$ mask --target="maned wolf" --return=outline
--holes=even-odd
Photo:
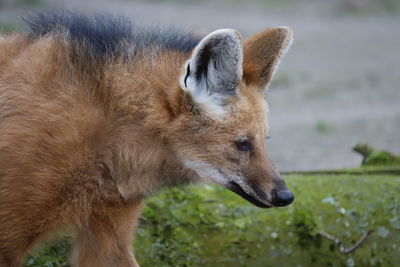
[[[102,16],[87,17],[66,12],[61,14],[36,15],[27,20],[29,28],[28,32],[0,37],[0,266],[21,266],[28,250],[59,229],[68,227],[76,233],[73,263],[77,266],[137,266],[131,250],[134,227],[138,219],[142,200],[159,188],[204,179],[222,185],[262,208],[289,205],[293,200],[293,196],[267,156],[264,144],[268,135],[267,108],[263,93],[279,61],[291,42],[293,32],[286,27],[268,29],[243,41],[239,33],[231,29],[216,30],[203,38],[173,30],[141,29],[118,17]]]

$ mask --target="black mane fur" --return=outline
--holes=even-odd
[[[35,37],[39,37],[59,31],[66,34],[68,41],[76,48],[84,48],[91,57],[101,58],[108,57],[118,57],[124,53],[123,49],[127,45],[132,45],[134,53],[140,52],[150,47],[158,47],[162,49],[175,51],[190,52],[199,42],[200,38],[190,33],[184,33],[178,30],[172,28],[166,29],[161,29],[157,27],[148,28],[138,27],[125,17],[108,15],[102,14],[103,15],[87,16],[72,12],[60,12],[58,13],[40,13],[29,16],[25,19],[28,27],[28,32]]]

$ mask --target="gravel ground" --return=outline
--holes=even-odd
[[[333,12],[325,5],[305,5],[283,9],[276,7],[269,9],[259,4],[232,4],[228,8],[226,4],[210,2],[205,3],[177,1],[170,3],[147,2],[90,0],[48,1],[44,6],[52,8],[64,8],[80,10],[87,12],[107,12],[127,15],[140,24],[151,24],[172,25],[205,33],[220,28],[236,28],[246,37],[267,27],[285,25],[292,27],[295,34],[295,40],[290,50],[282,62],[267,93],[267,98],[270,104],[270,126],[272,138],[268,140],[268,151],[280,170],[304,170],[350,167],[359,166],[361,158],[350,150],[359,141],[367,142],[377,147],[400,153],[400,142],[399,138],[400,126],[400,54],[398,50],[400,46],[400,15],[346,15]],[[0,11],[0,21],[15,21],[27,9],[3,7]]]

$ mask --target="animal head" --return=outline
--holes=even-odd
[[[280,175],[273,165],[268,156],[265,141],[268,136],[268,126],[267,119],[268,107],[264,97],[264,90],[268,84],[281,58],[291,43],[292,37],[292,31],[286,27],[278,27],[265,30],[243,41],[239,33],[231,29],[218,30],[204,37],[194,49],[190,57],[182,68],[180,79],[180,88],[183,92],[188,109],[175,120],[171,138],[173,147],[185,167],[194,171],[202,178],[226,187],[259,207],[285,206],[293,202],[293,194],[288,189]]]

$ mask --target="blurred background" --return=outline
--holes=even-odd
[[[48,0],[0,0],[0,28],[4,33],[20,28],[23,15],[35,9],[68,9],[79,10],[87,13],[106,12],[126,15],[139,24],[149,24],[172,25],[185,29],[206,33],[219,28],[236,28],[246,37],[268,27],[285,25],[293,28],[295,36],[291,49],[282,62],[267,93],[267,98],[270,105],[270,136],[267,146],[272,159],[281,171],[327,169],[359,166],[362,157],[352,152],[352,147],[358,142],[367,142],[375,147],[388,150],[395,153],[400,153],[400,66],[400,15],[400,0],[332,0],[328,1],[308,0],[231,0],[206,1],[184,0],[152,0],[148,1],[120,0],[70,0],[66,1]]]
[[[400,158],[366,146],[358,146],[359,151],[366,151],[362,168],[347,170],[341,169],[361,166],[362,157],[351,150],[359,142],[365,142],[378,149],[385,149],[397,155],[400,151],[400,0],[229,0],[207,1],[183,0],[70,0],[66,1],[48,0],[0,0],[0,32],[4,33],[21,30],[24,15],[35,10],[73,9],[86,13],[106,12],[125,15],[139,24],[173,26],[205,34],[220,28],[236,28],[245,38],[268,27],[286,25],[294,29],[294,43],[282,61],[266,94],[270,107],[270,138],[267,143],[269,154],[280,171],[316,170],[322,171],[286,174],[285,179],[295,196],[295,201],[290,207],[265,210],[253,206],[227,190],[210,185],[203,185],[165,190],[147,200],[137,231],[134,251],[141,266],[261,266],[321,266],[399,266],[400,244]],[[72,250],[69,235],[65,234],[62,238],[28,257],[24,267],[51,266],[70,266],[68,260]],[[338,248],[349,248],[364,238],[366,242],[357,252],[341,253]],[[326,237],[326,232],[338,238],[335,242]]]

